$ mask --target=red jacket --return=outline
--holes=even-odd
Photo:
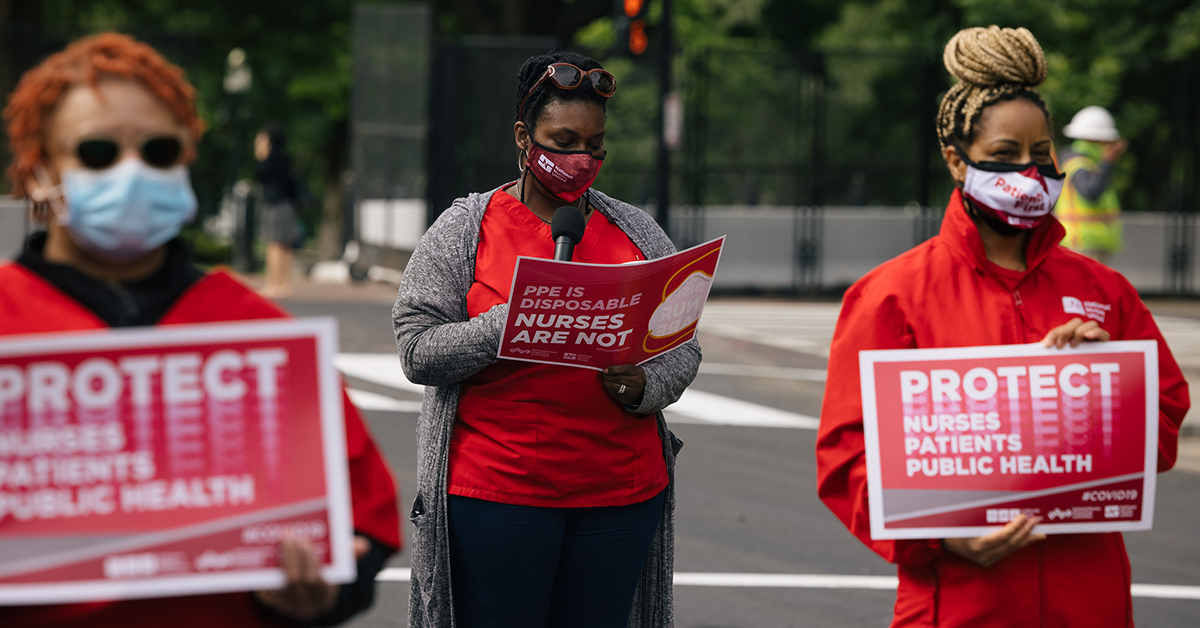
[[[1133,626],[1129,563],[1121,534],[1055,535],[1026,547],[986,569],[944,551],[938,540],[872,541],[870,535],[858,355],[861,350],[976,346],[1037,342],[1051,329],[1078,315],[1064,312],[1063,297],[1112,305],[1108,311],[1094,312],[1113,340],[1152,339],[1158,341],[1160,386],[1159,471],[1165,471],[1175,464],[1178,429],[1189,406],[1188,386],[1149,312],[1132,286],[1118,272],[1059,246],[1065,229],[1051,217],[1032,232],[1026,250],[1027,273],[1009,272],[987,261],[978,230],[964,210],[958,191],[953,194],[938,236],[875,269],[847,290],[832,345],[817,445],[818,488],[821,499],[861,541],[890,562],[898,563],[900,583],[892,626],[1087,627]]]
[[[255,607],[249,593],[224,594],[81,604],[0,608],[0,625],[13,627],[74,626],[136,628],[169,625],[173,628],[212,627],[245,628],[276,625]],[[397,551],[402,545],[397,504],[397,492],[393,477],[358,412],[346,396],[344,403],[354,529]],[[29,270],[17,264],[0,264],[0,337],[15,334],[104,329],[107,325],[84,307]],[[188,289],[159,323],[164,325],[262,319],[287,317],[286,313],[223,272],[213,272]]]

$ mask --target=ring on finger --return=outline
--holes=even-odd
[[[617,391],[617,394],[624,394],[626,390],[627,386],[625,384],[621,384]]]

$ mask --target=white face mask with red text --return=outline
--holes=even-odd
[[[1058,172],[1054,165],[1014,164],[999,162],[973,162],[960,152],[960,156],[967,165],[967,172],[962,193],[977,209],[988,213],[997,218],[1005,224],[1018,229],[1033,229],[1052,211],[1062,191],[1065,175]]]

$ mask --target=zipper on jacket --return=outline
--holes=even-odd
[[[1014,336],[1026,342],[1029,342],[1028,331],[1029,327],[1028,322],[1025,318],[1022,298],[1018,290],[1014,290],[1012,293],[1014,305],[1015,318],[1014,322],[1016,335]]]

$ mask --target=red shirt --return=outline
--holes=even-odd
[[[449,455],[448,493],[509,504],[555,507],[623,506],[649,499],[667,486],[667,471],[655,420],[626,410],[603,390],[598,370],[504,360],[499,360],[468,379],[462,390]],[[482,220],[473,284],[467,296],[468,315],[475,317],[507,301],[518,255],[552,259],[554,246],[549,225],[504,190],[494,193]],[[621,230],[598,211],[593,211],[581,241],[574,249],[575,262],[615,264],[645,259],[639,250]]]
[[[168,626],[172,628],[243,628],[279,626],[256,608],[249,592],[26,607],[0,607],[0,626],[29,628],[81,626],[134,628]],[[354,529],[397,551],[402,545],[395,481],[387,465],[356,408],[343,396]],[[0,338],[14,334],[106,329],[105,322],[37,275],[18,264],[0,264]],[[159,323],[163,325],[282,318],[288,314],[221,271],[211,273],[186,291]]]
[[[1155,339],[1159,357],[1159,427],[1158,470],[1165,471],[1175,463],[1178,430],[1189,406],[1188,387],[1156,324],[1134,288],[1119,273],[1058,245],[1065,230],[1051,217],[1031,232],[1026,250],[1027,272],[1006,271],[988,262],[977,229],[964,210],[959,193],[954,193],[938,236],[873,270],[846,292],[831,350],[817,446],[818,489],[821,499],[861,541],[884,558],[899,565],[899,587],[892,626],[1068,627],[1132,627],[1129,563],[1121,534],[1056,534],[1017,551],[986,569],[943,550],[937,540],[871,540],[870,530],[858,357],[861,350],[979,346],[1038,342],[1051,329],[1078,315],[1064,311],[1064,296],[1101,304],[1093,318],[1116,340]]]

